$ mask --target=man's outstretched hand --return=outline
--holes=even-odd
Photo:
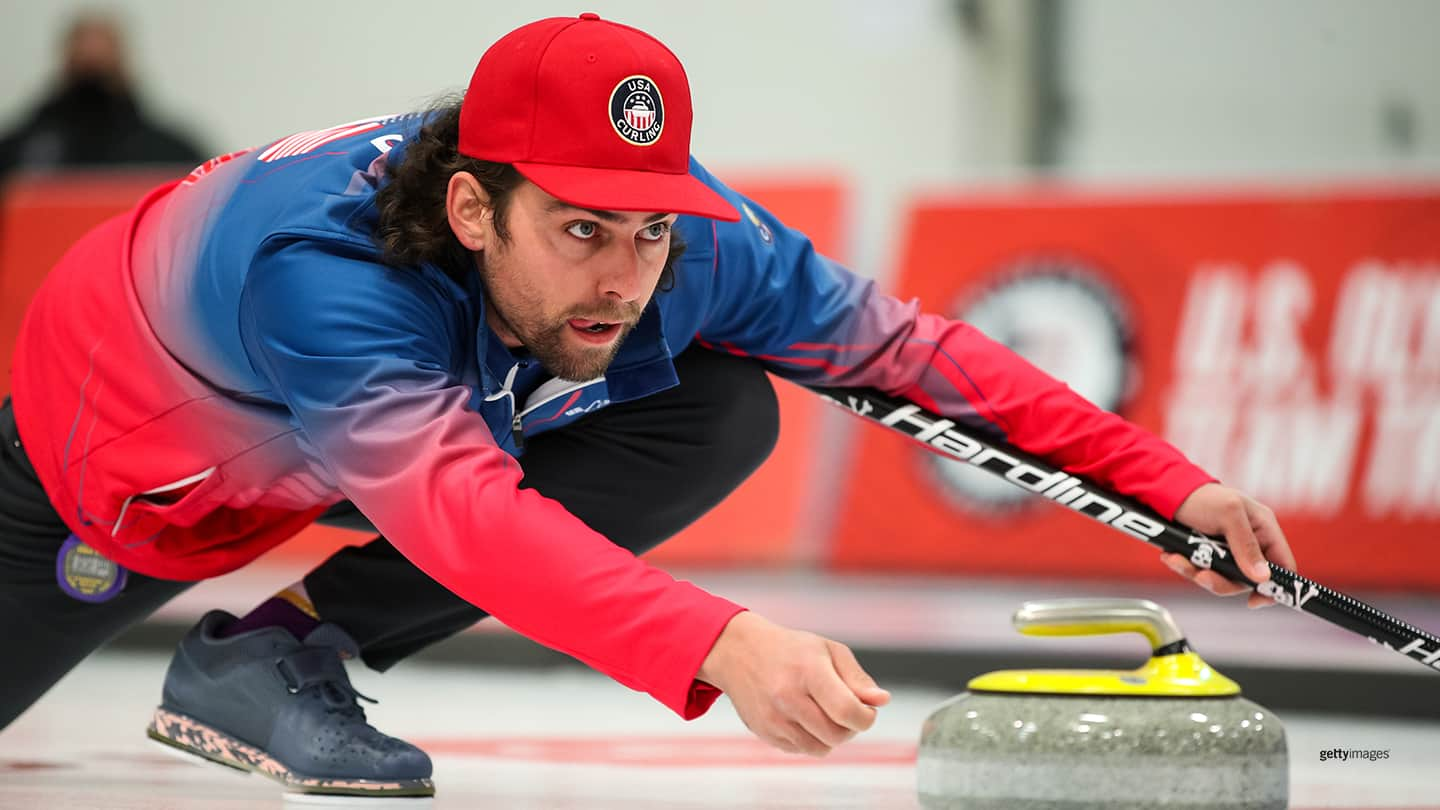
[[[784,751],[821,756],[874,724],[878,708],[889,702],[890,694],[876,685],[846,646],[811,633],[793,630],[773,623],[748,610],[730,619],[695,677],[724,691],[744,724],[761,739]]]
[[[1177,521],[1206,534],[1224,536],[1236,562],[1249,578],[1258,583],[1271,578],[1266,560],[1293,571],[1296,567],[1295,559],[1272,510],[1237,490],[1212,482],[1201,486],[1189,495],[1174,515]],[[1194,566],[1183,554],[1162,553],[1163,562],[1181,576],[1218,595],[1229,596],[1250,590],[1247,586],[1231,582],[1215,572]],[[1259,593],[1252,593],[1247,604],[1253,608],[1271,605],[1274,601]]]

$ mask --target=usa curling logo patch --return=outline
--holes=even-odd
[[[660,92],[651,79],[642,75],[633,75],[622,80],[612,92],[609,103],[610,120],[617,134],[628,143],[639,146],[648,146],[654,144],[662,133],[664,122],[664,111]]]

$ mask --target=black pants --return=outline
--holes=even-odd
[[[768,379],[754,362],[693,348],[675,359],[681,385],[658,395],[597,410],[572,426],[531,438],[521,459],[525,486],[554,499],[612,541],[638,554],[654,547],[700,517],[730,494],[769,455],[778,434],[778,407]],[[79,601],[61,591],[55,580],[56,554],[70,533],[48,502],[22,450],[7,401],[0,411],[0,656],[0,729],[4,728],[85,656],[192,585],[131,574],[124,590],[114,599],[97,605]],[[363,546],[343,548],[307,575],[304,583],[322,618],[339,624],[357,640],[365,663],[383,671],[401,659],[482,619],[486,614],[431,580],[380,537]],[[328,512],[324,522],[356,528],[368,528],[368,522],[346,503]]]

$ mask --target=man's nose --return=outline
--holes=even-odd
[[[632,243],[616,245],[607,258],[601,278],[600,294],[608,300],[618,300],[628,303],[639,299],[644,291],[644,266],[636,246]]]

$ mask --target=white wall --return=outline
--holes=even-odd
[[[689,68],[698,114],[693,150],[721,174],[843,169],[858,188],[851,255],[859,271],[883,276],[899,231],[901,206],[913,190],[1025,178],[1020,161],[1029,112],[1024,101],[1029,0],[980,0],[985,35],[966,35],[954,0],[636,0],[422,2],[254,0],[241,6],[209,0],[111,0],[129,23],[135,71],[155,112],[186,125],[215,153],[252,145],[293,131],[417,106],[441,91],[462,89],[480,52],[504,32],[534,18],[592,10],[650,31],[672,46]],[[1074,0],[1065,4],[1063,79],[1071,95],[1073,119],[1062,145],[1062,176],[1077,178],[1246,178],[1270,175],[1396,174],[1440,167],[1440,0]],[[57,41],[69,17],[95,0],[7,1],[0,23],[0,126],[32,105],[53,72]],[[1413,106],[1416,142],[1410,152],[1396,150],[1381,125],[1381,107],[1390,97]]]
[[[1072,177],[1170,177],[1249,178],[1273,176],[1393,175],[1440,167],[1440,3],[1433,0],[1209,0],[1183,3],[1152,0],[1076,0],[1067,5],[1065,78],[1076,114],[1064,144],[1065,170]],[[1408,105],[1414,110],[1415,143],[1407,151],[1387,136],[1382,114],[1389,99]]]
[[[889,3],[843,0],[687,2],[672,0],[584,0],[580,2],[319,2],[255,0],[239,6],[207,0],[119,0],[106,6],[122,11],[131,35],[135,70],[151,107],[166,118],[187,124],[216,153],[260,143],[294,131],[417,106],[441,91],[462,90],[481,52],[500,35],[531,19],[590,10],[654,33],[680,56],[690,76],[697,111],[693,151],[715,170],[846,170],[867,191],[858,204],[869,225],[852,247],[860,269],[873,272],[889,248],[890,216],[903,190],[918,180],[945,182],[959,176],[978,150],[984,128],[964,113],[975,105],[975,81],[966,78],[958,24],[949,0],[907,0]],[[26,110],[53,71],[57,41],[70,15],[93,2],[13,2],[0,21],[0,123]]]

